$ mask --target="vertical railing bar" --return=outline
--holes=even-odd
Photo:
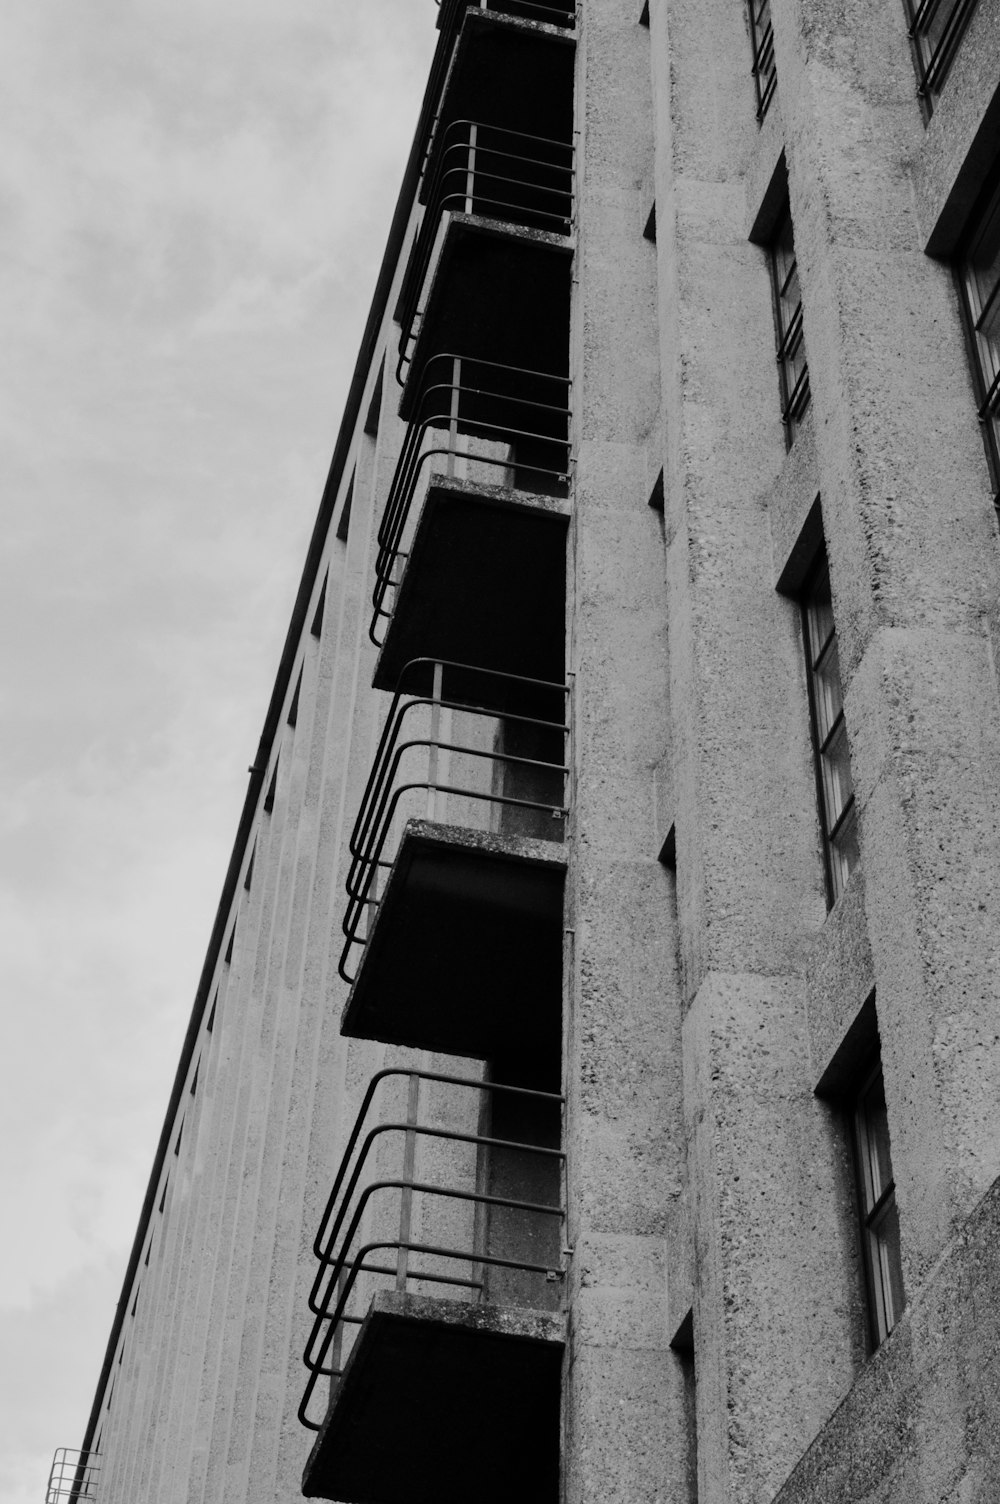
[[[448,456],[446,473],[450,478],[456,475],[456,454],[459,435],[458,423],[460,412],[461,382],[462,360],[456,355],[453,359],[452,374],[452,388],[450,398],[448,438]]]
[[[413,1072],[409,1077],[407,1111],[408,1130],[405,1136],[403,1170],[403,1180],[412,1182],[414,1178],[416,1147],[416,1135],[413,1130],[418,1122],[420,1083],[419,1073]],[[412,1202],[412,1187],[406,1186],[401,1190],[400,1207],[400,1246],[397,1253],[396,1288],[398,1292],[405,1292],[407,1284],[409,1253],[408,1245],[411,1240]]]
[[[472,123],[470,127],[469,138],[468,161],[466,177],[465,212],[469,214],[473,214],[474,202],[474,185],[476,166],[476,150],[478,138],[478,125]]]
[[[428,780],[426,815],[428,822],[436,819],[438,764],[441,716],[441,702],[443,698],[443,663],[434,662],[431,700],[432,700],[429,737]]]

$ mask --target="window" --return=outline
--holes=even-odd
[[[786,440],[790,448],[795,431],[809,403],[810,389],[803,337],[802,307],[790,212],[787,203],[778,219],[769,250],[772,272],[778,361],[782,404],[781,413],[786,430]]]
[[[933,95],[940,90],[978,0],[905,0],[906,9],[918,78],[918,91],[929,113],[933,106]]]
[[[988,187],[985,200],[978,209],[960,257],[959,272],[979,399],[979,417],[982,424],[994,491],[1000,495],[1000,177],[996,177]]]
[[[896,1205],[883,1077],[880,1059],[871,1063],[852,1107],[852,1130],[858,1186],[859,1208],[868,1293],[872,1346],[876,1349],[889,1334],[901,1315],[905,1302],[903,1286],[898,1212]]]
[[[686,1441],[686,1457],[685,1462],[686,1488],[680,1496],[690,1504],[697,1504],[698,1494],[697,1423],[697,1387],[693,1333],[693,1310],[689,1310],[681,1324],[670,1345],[680,1364],[683,1386],[683,1398]]]
[[[772,27],[770,9],[770,0],[749,0],[749,19],[753,61],[752,72],[756,86],[757,104],[756,117],[759,123],[763,121],[775,90],[777,81]]]
[[[837,902],[858,859],[856,813],[844,714],[837,641],[831,598],[829,567],[824,549],[806,582],[801,598],[817,778],[819,807],[830,904]]]

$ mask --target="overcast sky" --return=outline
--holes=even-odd
[[[308,540],[413,129],[435,34],[433,0],[0,0],[0,458],[4,503],[0,548],[0,630],[5,651],[0,691],[0,922],[3,950],[0,1133],[0,1504],[41,1504],[54,1447],[80,1444]]]

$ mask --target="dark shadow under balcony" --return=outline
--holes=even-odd
[[[308,1302],[314,1321],[304,1356],[309,1376],[298,1417],[318,1435],[304,1474],[303,1492],[352,1504],[465,1504],[466,1499],[555,1501],[558,1495],[559,1401],[564,1332],[562,1320],[564,1189],[560,1094],[480,1079],[392,1068],[378,1073],[367,1088],[313,1243],[318,1266]]]
[[[568,377],[572,243],[567,237],[461,213],[443,214],[416,311],[405,366],[404,384],[399,411],[404,421],[411,422],[419,408],[428,362],[447,352],[451,358],[468,358],[516,369]]]
[[[567,497],[571,476],[569,379],[447,354],[430,361],[425,368],[379,526],[370,639],[381,648],[392,626],[394,639],[377,671],[377,686],[390,689],[407,657],[434,655],[481,663],[483,667],[553,679],[562,679],[567,508],[552,501]],[[530,656],[530,638],[537,644],[537,657]],[[447,646],[464,640],[468,649]]]
[[[560,237],[569,237],[575,224],[574,153],[571,133],[561,140],[487,124],[482,113],[439,125],[421,189],[426,209],[412,249],[396,312],[400,326],[400,379],[421,320],[418,314],[432,264],[443,253],[449,228],[449,216],[457,215]]]
[[[407,666],[389,712],[352,836],[340,974],[352,984],[342,1020],[343,1033],[485,1059],[503,1059],[518,1047],[547,1060],[559,1055],[562,951],[562,906],[565,872],[562,842],[568,811],[568,692],[566,686],[482,671],[466,665],[419,660]]]
[[[406,663],[418,657],[475,662],[483,667],[517,675],[532,673],[552,682],[564,679],[566,539],[569,507],[561,500],[431,472],[420,504],[399,532],[406,550],[386,550],[374,602],[373,635],[383,620],[385,634],[373,676],[375,688],[393,690]]]

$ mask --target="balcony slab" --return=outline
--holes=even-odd
[[[569,314],[573,244],[571,238],[469,214],[446,212],[422,291],[423,313],[400,402],[400,416],[407,422],[427,416],[426,397],[422,399],[422,371],[430,357],[446,354],[559,377],[568,374]],[[552,403],[551,389],[547,386],[535,395],[526,376],[517,384],[516,396]],[[486,403],[477,419],[502,425],[510,420],[509,404],[494,414]],[[552,413],[553,436],[565,441],[565,418]]]
[[[381,1291],[373,1299],[305,1469],[302,1493],[347,1504],[500,1504],[556,1504],[559,1489],[560,1385],[565,1338],[564,1317],[550,1313]]]
[[[434,142],[442,140],[449,126],[457,121],[471,120],[568,144],[572,142],[575,59],[575,36],[572,31],[470,6],[466,11],[443,91]],[[423,187],[430,181],[431,169],[424,170]]]
[[[488,1060],[508,1059],[512,1052],[559,1058],[565,857],[561,843],[477,831],[421,820],[408,821],[341,1020],[341,1032],[347,1035]]]
[[[394,691],[407,662],[422,657],[474,664],[480,668],[560,683],[564,681],[566,538],[569,510],[567,502],[436,475],[428,486],[373,677],[374,687]],[[488,684],[480,675],[469,691],[480,704]]]

